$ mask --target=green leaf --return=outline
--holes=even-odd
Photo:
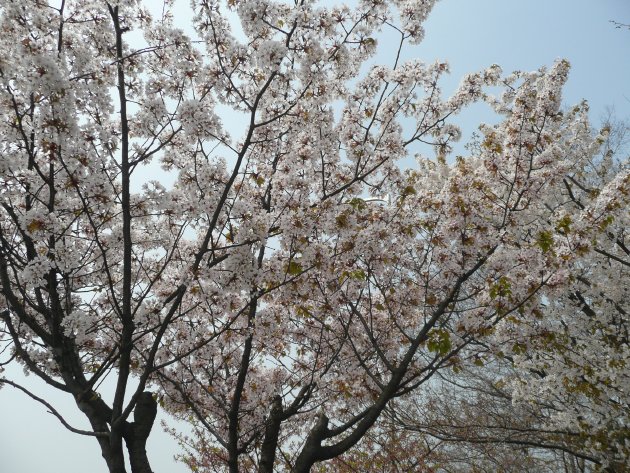
[[[298,275],[302,273],[303,272],[303,268],[302,267],[299,263],[295,261],[291,261],[288,265],[287,269],[287,273],[290,275]]]
[[[311,309],[310,307],[306,306],[298,306],[296,310],[297,315],[303,317],[311,317],[312,315],[309,309]]]
[[[360,211],[365,209],[366,205],[365,201],[360,198],[356,197],[351,199],[348,203],[353,209],[358,210]]]
[[[516,342],[512,347],[512,352],[516,354],[522,354],[526,352],[527,347],[524,343],[520,343]]]
[[[554,242],[552,233],[548,231],[541,231],[538,235],[536,242],[538,246],[542,249],[543,253],[547,253],[552,247]]]
[[[615,218],[611,215],[610,215],[606,217],[599,226],[599,229],[603,231],[604,230],[611,224],[613,223],[614,219]]]
[[[403,190],[402,192],[402,196],[403,198],[408,196],[411,195],[416,195],[417,193],[416,189],[412,186],[411,185],[407,185]]]
[[[353,271],[352,270],[349,274],[350,279],[361,280],[363,281],[367,279],[366,273],[361,269]]]
[[[565,235],[569,234],[572,221],[570,216],[566,215],[557,223],[556,227],[556,231],[561,234]]]
[[[490,288],[489,293],[490,298],[494,300],[498,297],[504,297],[508,296],[512,294],[510,281],[507,277],[503,276],[498,279],[497,283],[493,284]]]
[[[440,355],[445,355],[451,350],[452,346],[449,333],[443,329],[438,329],[433,331],[427,343],[427,347],[430,352],[438,353]]]

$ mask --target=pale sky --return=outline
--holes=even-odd
[[[425,25],[426,35],[422,44],[409,52],[406,57],[417,57],[426,62],[448,60],[452,75],[442,83],[445,92],[452,90],[464,74],[482,69],[494,63],[499,64],[504,71],[537,69],[544,65],[550,66],[558,57],[568,59],[572,65],[570,77],[564,93],[564,103],[568,106],[587,98],[591,106],[591,119],[595,125],[608,107],[615,107],[618,118],[630,120],[630,29],[616,29],[610,20],[630,24],[630,0],[440,0]],[[4,387],[0,392],[0,473],[107,473],[95,439],[79,436],[68,431],[40,405],[10,387]],[[171,457],[178,452],[177,443],[156,424],[148,442],[149,457],[155,473],[182,473],[188,471],[183,465],[174,463]],[[24,379],[19,368],[6,371],[5,375],[25,384],[67,414],[67,420],[77,428],[87,428],[87,423],[78,412],[72,400],[48,389],[33,376]],[[482,121],[490,119],[486,107],[476,106],[457,120],[465,129],[465,137]],[[383,62],[392,64],[386,54],[393,50],[381,42]]]

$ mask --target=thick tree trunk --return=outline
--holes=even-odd
[[[89,421],[94,432],[106,433],[105,435],[96,437],[101,450],[101,454],[107,465],[110,473],[125,473],[124,457],[121,442],[116,446],[115,439],[116,435],[110,431],[108,424],[110,418],[111,410],[92,390],[76,394],[75,398],[78,408],[85,414]]]
[[[101,453],[103,458],[107,464],[109,472],[113,472],[113,468],[112,457],[110,445],[108,437],[100,437],[96,437],[101,449]],[[108,431],[106,422],[102,422],[88,416],[94,432],[104,432]]]
[[[245,342],[240,367],[229,413],[228,440],[228,465],[229,473],[239,473],[238,460],[240,453],[238,446],[239,432],[239,411],[243,394],[246,378],[248,372],[252,348],[252,336],[250,335]],[[250,304],[250,312],[249,316],[250,324],[255,314],[256,308],[256,299],[254,298]]]
[[[280,396],[276,396],[273,401],[269,416],[266,423],[265,429],[265,433],[261,449],[261,456],[258,469],[258,473],[273,473],[273,469],[281,424],[282,420],[282,399]]]
[[[132,473],[153,473],[150,464],[146,450],[146,443],[154,423],[157,413],[157,404],[151,392],[143,392],[137,399],[134,411],[134,422],[125,421],[118,426],[118,431],[109,431],[106,419],[110,420],[107,414],[112,412],[100,398],[87,399],[79,398],[76,402],[88,418],[95,432],[109,432],[109,435],[96,437],[101,449],[101,453],[106,462],[110,473],[127,473],[123,449],[123,440],[127,448]]]
[[[324,436],[328,431],[328,425],[329,419],[322,413],[319,417],[315,425],[311,430],[307,438],[306,442],[291,471],[291,473],[309,473],[312,467],[319,458],[317,456],[321,449],[321,443],[324,438]]]
[[[112,432],[110,436],[110,444],[111,460],[110,473],[126,473],[125,462],[124,457],[122,436],[117,432]]]
[[[128,451],[131,468],[132,473],[153,473],[148,458],[146,450],[146,443],[148,438],[157,414],[157,403],[153,397],[152,393],[147,391],[142,393],[138,399],[134,411],[134,422],[128,425],[124,436]]]

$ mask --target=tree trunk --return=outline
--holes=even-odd
[[[268,419],[267,420],[265,428],[265,434],[261,449],[261,456],[258,469],[258,473],[273,473],[273,469],[278,441],[279,434],[282,418],[282,399],[279,395],[274,398]]]
[[[110,472],[113,473],[126,473],[123,448],[123,443],[122,436],[117,432],[113,431],[110,435],[110,452],[111,456],[110,461],[111,461]]]
[[[138,398],[134,411],[134,422],[127,425],[124,436],[128,451],[131,468],[132,473],[153,473],[148,458],[146,450],[146,443],[148,438],[157,414],[157,404],[151,392],[145,391]]]
[[[311,468],[318,459],[318,454],[321,449],[321,443],[328,429],[328,425],[329,419],[322,412],[319,416],[317,421],[308,436],[305,444],[297,459],[290,473],[309,473]]]

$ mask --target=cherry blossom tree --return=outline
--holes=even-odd
[[[422,390],[438,373],[509,345],[515,356],[527,352],[543,326],[556,328],[570,308],[555,295],[570,292],[568,301],[588,312],[603,270],[590,257],[595,254],[617,262],[624,221],[629,181],[627,168],[612,168],[596,194],[579,178],[606,140],[608,131],[596,132],[589,126],[585,104],[561,112],[561,92],[570,66],[565,60],[535,72],[504,75],[498,65],[466,76],[453,96],[443,97],[438,83],[448,64],[399,60],[402,47],[422,40],[422,26],[435,1],[362,1],[352,8],[299,2],[193,0],[193,38],[174,25],[171,0],[155,17],[139,1],[23,0],[0,2],[0,163],[1,169],[0,278],[4,303],[2,332],[12,360],[72,398],[92,427],[87,431],[74,428],[46,401],[9,378],[0,380],[45,404],[71,431],[96,437],[110,472],[125,472],[124,446],[133,472],[151,472],[145,446],[159,406],[194,424],[185,460],[194,471],[309,471],[352,450],[373,428],[392,401]],[[452,157],[452,144],[461,134],[449,119],[474,101],[486,101],[500,117],[498,125],[480,125],[480,138],[466,157]],[[389,65],[371,64],[381,30],[395,31],[401,42]],[[176,180],[172,186],[151,179],[149,170],[159,166]],[[106,377],[116,384],[112,397],[99,387]],[[239,116],[240,127],[223,121],[230,114]],[[488,95],[489,86],[501,88],[499,97]]]
[[[376,428],[350,453],[336,459],[331,471],[367,470],[373,458],[390,458],[384,471],[411,471],[417,463],[427,471],[440,468],[450,471],[599,471],[624,472],[628,456],[627,443],[630,415],[628,398],[627,339],[628,332],[626,271],[628,266],[625,238],[627,209],[612,205],[600,237],[592,241],[593,251],[572,260],[570,283],[549,292],[540,309],[540,316],[554,310],[552,317],[511,320],[519,325],[529,324],[530,337],[526,348],[510,340],[498,349],[479,339],[486,346],[448,371],[444,370],[419,392],[391,404]],[[577,173],[567,175],[565,183],[567,191],[563,204],[574,211],[584,209],[628,167],[628,124],[608,118],[604,125],[608,135],[598,155]],[[572,231],[569,218],[557,231],[564,236]],[[627,192],[616,184],[612,184],[622,193]]]
[[[577,173],[569,175],[565,178],[567,214],[562,225],[555,230],[562,235],[570,236],[574,231],[589,235],[591,251],[579,253],[570,266],[571,276],[566,287],[550,291],[544,308],[545,320],[537,323],[536,335],[531,339],[532,350],[518,354],[513,361],[516,372],[512,379],[515,400],[522,402],[534,401],[545,408],[546,417],[544,425],[551,429],[564,429],[578,434],[579,451],[616,471],[623,471],[630,454],[628,440],[630,417],[630,372],[626,363],[630,356],[628,340],[630,325],[628,299],[630,289],[627,283],[630,260],[627,229],[629,225],[627,198],[629,192],[627,134],[627,124],[614,122],[605,126],[608,136],[600,154]],[[579,212],[586,215],[586,227],[579,221],[574,225],[572,215]],[[600,222],[587,222],[598,214],[607,216]]]

